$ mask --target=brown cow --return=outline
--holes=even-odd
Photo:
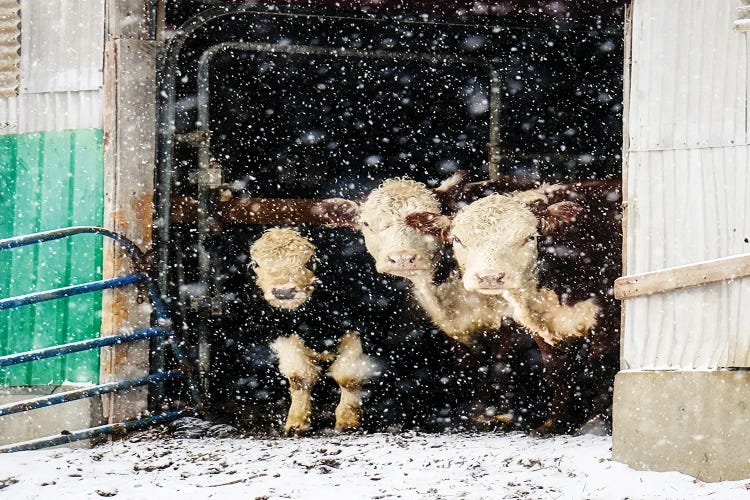
[[[423,234],[408,225],[406,220],[409,215],[426,211],[439,213],[443,209],[450,209],[455,198],[460,197],[464,174],[458,174],[434,189],[428,188],[425,184],[407,179],[388,179],[370,193],[364,201],[329,200],[319,206],[331,213],[338,225],[347,219],[349,227],[361,231],[367,248],[374,260],[378,272],[403,277],[411,282],[413,295],[433,323],[445,334],[460,344],[456,349],[469,377],[477,378],[476,372],[488,364],[494,371],[490,384],[496,387],[474,387],[476,391],[484,393],[475,406],[475,421],[510,423],[509,405],[504,394],[513,391],[508,385],[512,372],[521,373],[532,369],[527,354],[529,344],[517,328],[507,325],[507,318],[511,316],[510,304],[499,307],[499,299],[468,290],[464,287],[458,270],[454,269],[444,281],[436,282],[436,270],[444,245],[440,238]],[[530,381],[523,381],[527,385],[535,385]]]
[[[621,249],[620,218],[620,185],[614,181],[593,181],[585,183],[550,186],[506,195],[494,194],[471,203],[452,217],[431,213],[411,214],[406,223],[425,234],[452,243],[465,290],[495,301],[497,311],[489,315],[506,315],[529,330],[541,351],[547,375],[554,391],[550,416],[539,431],[549,432],[570,421],[570,402],[576,390],[575,376],[581,372],[594,393],[593,415],[608,419],[611,388],[618,363],[619,343],[619,305],[613,300],[612,287],[619,273]],[[576,365],[580,355],[585,344],[587,363],[577,372]]]

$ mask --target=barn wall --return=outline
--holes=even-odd
[[[750,205],[746,199],[750,188],[750,71],[750,42],[747,34],[734,29],[737,4],[736,0],[684,0],[678,4],[669,0],[632,0],[629,53],[631,64],[627,68],[624,161],[626,274],[631,276],[750,252]],[[613,413],[613,458],[638,469],[684,472],[710,482],[750,477],[748,432],[748,371],[725,369],[750,367],[750,277],[713,284],[627,299],[623,301],[622,370],[616,377]]]
[[[19,73],[17,87],[3,93],[0,99],[0,238],[76,224],[100,225],[121,231],[147,250],[150,242],[151,198],[153,193],[154,63],[156,55],[156,43],[148,40],[147,0],[22,0]],[[0,355],[83,338],[93,338],[149,324],[149,307],[135,305],[135,289],[81,296],[0,313]],[[33,248],[0,253],[0,297],[96,279],[129,271],[129,260],[100,237],[83,235]],[[57,385],[119,380],[149,372],[148,342],[125,347],[102,349],[29,364],[0,373],[1,403],[57,390]],[[148,387],[122,393],[59,406],[52,412],[40,411],[0,418],[0,440],[5,443],[57,433],[64,428],[70,431],[101,424],[102,418],[119,421],[142,415],[147,405]],[[0,6],[6,7],[12,0],[0,0]]]
[[[103,138],[100,130],[67,130],[0,136],[0,238],[75,225],[102,225]],[[0,252],[0,297],[7,297],[100,279],[102,274],[101,242],[99,236],[82,236]],[[18,352],[96,337],[101,325],[101,294],[88,294],[4,311],[0,315],[0,355]],[[42,385],[66,382],[89,383],[98,381],[99,354],[96,350],[14,366],[0,372],[0,385]]]
[[[748,111],[750,47],[747,34],[732,29],[736,14],[735,0],[690,0],[680,7],[680,15],[675,15],[674,3],[667,0],[640,0],[633,3],[632,54],[628,123],[627,180],[627,273],[631,275],[750,252],[750,215],[747,194],[750,189],[750,136]],[[628,300],[624,302],[623,363],[625,369],[682,369],[750,366],[750,310],[741,306],[750,296],[750,280],[746,280]]]
[[[92,90],[100,90],[103,82],[104,1],[99,0],[22,0],[21,59],[21,90],[26,93],[35,93]]]
[[[102,128],[103,56],[104,7],[100,0],[24,0],[20,5],[20,56],[18,89],[0,100],[0,238],[79,224],[101,225],[103,220],[104,137]],[[102,277],[102,242],[100,237],[82,236],[6,252],[0,255],[3,271],[0,277],[0,295],[4,297],[98,279]],[[101,326],[101,294],[88,295],[1,312],[0,317],[0,355],[98,336]],[[45,361],[33,362],[4,371],[0,378],[0,385],[57,384],[65,382],[90,383],[99,381],[99,352],[93,351]]]

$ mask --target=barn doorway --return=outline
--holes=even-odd
[[[269,225],[226,223],[217,212],[222,196],[281,198],[361,198],[385,179],[403,175],[433,186],[460,168],[477,181],[500,174],[547,180],[618,177],[620,173],[622,58],[622,12],[613,6],[603,12],[583,9],[562,23],[554,16],[519,14],[500,16],[447,16],[427,22],[419,15],[384,16],[289,8],[203,8],[199,3],[185,2],[167,12],[167,25],[184,25],[162,57],[161,112],[157,206],[157,253],[163,284],[201,371],[212,414],[260,432],[273,428],[285,411],[286,390],[267,345],[280,334],[301,333],[319,347],[331,347],[346,329],[359,330],[369,353],[380,360],[382,373],[370,387],[365,418],[369,430],[414,428],[436,430],[464,428],[471,390],[462,383],[482,384],[483,371],[466,375],[456,361],[456,346],[425,319],[402,280],[377,273],[360,237],[350,230],[307,226],[300,229],[318,248],[320,284],[310,304],[294,316],[266,306],[247,271],[249,246]],[[318,425],[329,428],[337,394],[334,383],[323,383],[317,388]],[[529,422],[541,410],[528,402]],[[539,364],[529,359],[530,371]]]

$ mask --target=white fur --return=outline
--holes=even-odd
[[[313,292],[316,281],[314,274],[307,266],[315,251],[315,246],[306,238],[291,229],[279,228],[274,228],[266,231],[250,248],[251,257],[258,287],[263,291],[265,300],[274,307],[286,309],[297,309],[309,299]],[[281,288],[293,288],[297,290],[293,298],[281,300],[273,294],[273,290]]]
[[[279,360],[279,371],[289,381],[291,402],[285,426],[287,432],[303,433],[310,429],[311,393],[320,376],[321,369],[315,362],[336,360],[331,367],[331,374],[341,388],[341,401],[336,410],[337,429],[358,428],[361,417],[361,387],[376,373],[373,359],[363,353],[357,332],[347,332],[342,338],[337,356],[330,353],[318,353],[306,347],[303,340],[297,335],[277,338],[270,346]],[[295,309],[309,299],[315,279],[314,275],[306,266],[315,251],[314,245],[291,229],[274,228],[267,231],[251,246],[251,257],[254,263],[258,286],[264,291],[264,299],[273,306],[288,309]],[[292,299],[280,300],[272,294],[275,287],[297,287],[301,291]]]
[[[312,390],[319,377],[320,369],[315,362],[316,354],[305,346],[301,338],[295,335],[287,337],[279,337],[271,345],[272,350],[277,354],[279,361],[279,371],[288,379],[291,401],[285,424],[285,432],[299,434],[307,432],[310,428]]]
[[[457,341],[466,344],[471,344],[476,333],[484,329],[500,328],[504,316],[509,314],[506,303],[501,299],[488,297],[466,290],[457,274],[452,275],[447,281],[439,285],[433,283],[436,258],[444,243],[408,226],[404,221],[407,215],[419,212],[440,213],[440,206],[434,195],[424,184],[406,179],[389,179],[370,193],[361,207],[358,226],[363,233],[367,249],[374,258],[378,272],[405,277],[413,283],[413,292],[416,299],[433,323],[447,335]],[[416,269],[407,271],[396,268],[388,261],[388,256],[404,252],[416,255]]]
[[[375,375],[377,368],[374,360],[370,357],[363,353],[361,342],[359,336],[356,332],[347,332],[342,338],[339,346],[338,355],[334,363],[330,367],[329,372],[333,378],[340,386],[351,385],[361,386]]]
[[[536,271],[538,253],[535,238],[539,221],[525,203],[539,199],[540,190],[512,195],[493,195],[476,201],[459,211],[453,220],[450,236],[454,238],[454,255],[463,275],[463,284],[467,290],[498,298],[511,305],[511,317],[550,344],[555,344],[568,338],[584,336],[596,325],[600,308],[593,299],[570,306],[562,305],[554,291],[544,288],[539,289]],[[503,275],[502,283],[490,289],[483,287],[481,276]],[[547,190],[556,188],[550,185]]]
[[[334,361],[330,367],[330,374],[340,387],[341,393],[340,401],[336,409],[336,429],[341,430],[358,428],[361,422],[362,410],[362,388],[376,373],[376,365],[373,359],[363,353],[361,342],[357,333],[349,331],[342,337],[337,355],[326,353],[318,353],[306,347],[303,340],[296,335],[277,338],[270,346],[279,359],[279,372],[289,380],[291,402],[285,425],[286,432],[304,433],[310,429],[311,403],[312,390],[319,377],[321,369],[315,361]]]
[[[405,217],[412,213],[424,211],[440,212],[440,205],[436,197],[424,184],[408,179],[387,179],[382,185],[371,192],[359,209],[358,227],[362,232],[368,252],[374,257],[378,272],[408,277],[416,272],[423,272],[429,270],[441,245],[436,239],[422,234],[409,227],[405,221]],[[404,252],[414,255],[416,259],[411,269],[405,269],[393,264],[388,258]]]
[[[321,369],[316,365],[315,360],[319,355],[305,346],[304,342],[298,335],[292,335],[288,337],[278,337],[271,345],[272,351],[277,355],[279,362],[279,370],[282,375],[288,379],[295,378],[309,382],[311,386],[318,380]]]

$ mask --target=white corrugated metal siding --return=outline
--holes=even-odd
[[[15,97],[0,99],[0,135],[17,134],[46,131],[102,128],[103,95],[101,89],[92,91],[64,92],[57,92],[34,94],[21,94]]]
[[[629,122],[629,136],[631,151],[640,151],[747,144],[747,116],[746,112],[748,67],[747,37],[733,29],[737,5],[735,0],[683,0],[679,3],[668,0],[637,0],[634,5],[631,87]]]
[[[15,134],[45,131],[102,128],[103,120],[104,0],[23,0],[21,7],[21,41],[20,86],[17,96],[0,98],[0,135]],[[0,5],[10,0],[0,0]]]
[[[628,171],[629,210],[628,229],[628,274],[636,274],[750,252],[750,245],[745,240],[750,238],[750,146],[685,149],[631,153]],[[739,367],[750,366],[750,278],[708,286],[626,300],[623,355],[627,368],[652,369]]]
[[[20,24],[20,7],[17,0],[0,0],[0,96],[14,95],[17,91],[18,83],[18,75]]]
[[[21,85],[24,92],[30,93],[89,90],[101,88],[103,80],[104,0],[24,0],[22,7],[22,40]]]
[[[672,0],[639,0],[633,3],[632,61],[628,124],[629,149],[627,180],[628,217],[627,228],[627,273],[631,275],[750,252],[750,162],[749,95],[750,42],[747,35],[732,28],[737,14],[736,0],[683,0],[678,7]],[[622,358],[626,369],[682,369],[750,366],[750,278],[732,282],[626,300]]]

